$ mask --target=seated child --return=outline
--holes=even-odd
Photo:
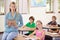
[[[29,21],[31,22],[29,22],[24,26],[22,27],[25,28],[26,28],[26,27],[31,29],[32,30],[36,29],[36,26],[34,22],[34,17],[32,15],[30,18],[29,16]],[[32,33],[34,31],[30,31],[26,34],[24,35],[28,35]]]
[[[28,36],[31,37],[35,34],[36,34],[36,39],[39,40],[44,40],[45,38],[45,32],[42,28],[42,23],[39,19],[36,23],[37,28],[33,33]]]
[[[56,20],[56,17],[54,16],[52,16],[52,21],[47,24],[48,26],[53,27],[58,27]],[[56,29],[50,29],[50,32],[58,32],[58,30]]]

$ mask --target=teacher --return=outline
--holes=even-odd
[[[13,40],[18,34],[18,27],[21,27],[23,24],[23,22],[21,14],[20,15],[17,11],[16,13],[16,6],[15,2],[11,2],[9,6],[9,11],[6,15],[5,18],[5,30],[3,34],[2,40]]]

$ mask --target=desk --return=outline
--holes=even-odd
[[[21,31],[23,35],[24,30],[25,31],[34,31],[34,29],[26,28],[18,28],[20,34]]]
[[[26,40],[31,39],[36,40],[36,36],[28,37],[27,38],[22,35],[19,34],[15,39],[16,40]],[[54,40],[56,40],[54,39],[59,37],[60,37],[60,35],[58,34],[53,34],[49,32],[46,32],[45,35],[48,35],[52,37],[53,39]]]
[[[32,36],[34,37],[28,37],[24,39],[28,40],[37,40],[36,36]]]
[[[43,27],[43,29],[60,29],[60,27]]]
[[[46,32],[46,35],[50,36],[54,39],[52,40],[55,40],[55,38],[60,38],[60,35],[57,33],[53,34],[55,33]]]
[[[13,39],[16,40],[25,40],[25,37],[21,36],[23,35],[19,35],[15,38]]]
[[[13,39],[16,40],[28,40],[35,39],[36,40],[36,36],[32,37],[24,37],[24,35],[19,35],[15,38]]]
[[[43,27],[43,29],[47,29],[49,32],[49,29],[60,29],[60,27]]]

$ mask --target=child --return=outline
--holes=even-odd
[[[36,28],[34,21],[34,17],[32,15],[30,18],[29,16],[29,21],[31,22],[29,22],[24,26],[23,27],[23,28],[27,28],[33,30]],[[32,33],[34,31],[30,31],[26,34],[24,35],[28,35]]]
[[[42,28],[42,22],[39,20],[36,22],[37,28],[33,33],[29,35],[30,37],[35,34],[36,34],[36,36],[37,40],[44,40],[45,36],[45,32]]]
[[[57,27],[56,16],[52,16],[52,21],[47,24],[47,25],[51,27],[51,26],[56,27]],[[52,32],[58,32],[58,30],[56,29],[52,29],[48,31]]]

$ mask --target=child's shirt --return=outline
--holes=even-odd
[[[32,25],[29,21],[26,25],[27,27],[32,28],[36,28],[36,26],[34,22],[32,22]],[[30,34],[34,31],[29,31],[29,35]]]
[[[57,24],[56,20],[55,22],[52,21],[47,24],[49,25],[57,25]]]
[[[52,21],[47,24],[49,25],[57,25],[57,24],[56,20],[55,22]],[[58,29],[52,29],[50,30],[56,31]]]
[[[38,30],[36,30],[36,37],[40,37],[44,34],[41,34],[46,31],[42,30],[41,32]],[[44,36],[43,38],[40,40],[44,40]]]

